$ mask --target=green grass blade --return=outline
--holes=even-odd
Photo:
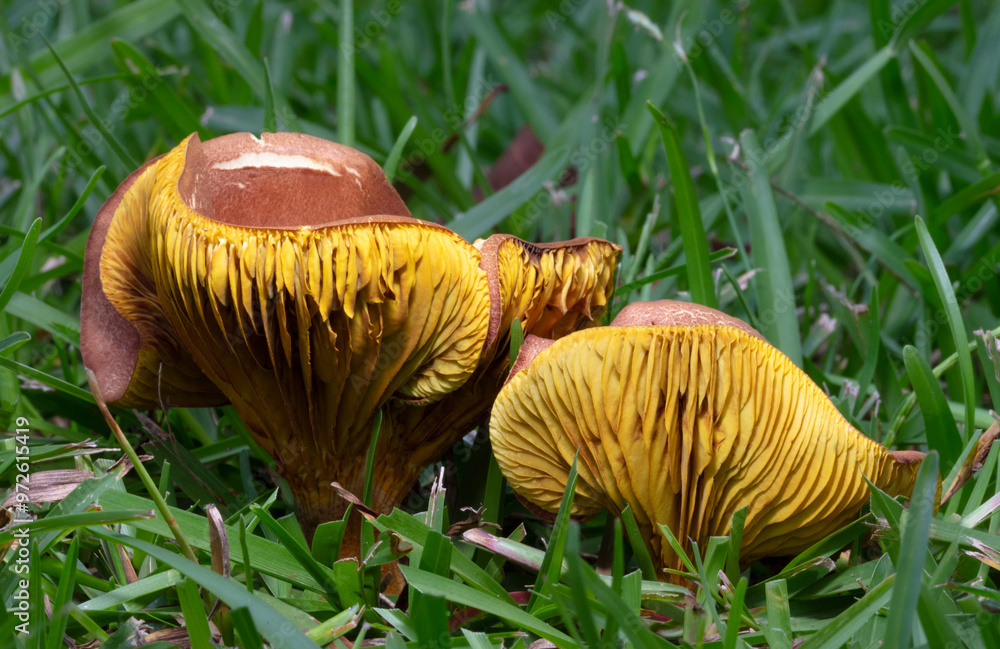
[[[10,348],[12,352],[19,345],[32,339],[28,332],[18,331],[7,336],[0,340],[0,353]]]
[[[415,116],[411,116],[404,126],[396,140],[386,159],[383,169],[390,184],[395,177],[396,171],[406,145],[418,123],[418,118]]]
[[[657,271],[623,284],[616,289],[616,296],[625,299],[635,290],[651,283],[670,277],[682,275],[688,272],[688,267],[686,264],[672,267]],[[708,256],[709,262],[714,262],[733,257],[736,253],[736,248],[726,248],[713,252]]]
[[[129,153],[117,138],[107,127],[106,120],[102,119],[95,111],[77,83],[73,75],[57,51],[47,39],[44,39],[56,62],[62,70],[92,125],[96,128],[108,145],[111,151],[127,169],[134,169],[140,166],[138,161]]]
[[[745,597],[749,582],[746,577],[741,577],[738,582],[729,611],[728,617],[726,621],[726,630],[723,645],[724,649],[735,649],[739,643],[741,647],[747,645],[740,639],[739,634],[742,623],[742,617],[744,614],[744,605]]]
[[[955,4],[955,0],[928,0],[916,6],[915,10],[900,12],[904,15],[892,38],[889,46],[896,47],[912,38],[938,15],[949,9]]]
[[[470,606],[510,622],[554,643],[558,646],[571,648],[577,646],[570,637],[513,604],[506,603],[483,592],[441,576],[421,570],[412,566],[400,566],[409,586],[427,595],[445,597],[452,603]]]
[[[928,445],[930,449],[938,451],[941,458],[942,471],[946,474],[961,456],[963,446],[962,438],[948,405],[946,396],[927,362],[914,347],[909,345],[904,348],[904,357],[906,368],[924,419]]]
[[[471,631],[464,628],[461,631],[463,636],[469,644],[470,649],[494,649],[495,645],[491,643],[488,636],[484,633]]]
[[[628,265],[628,269],[624,273],[621,280],[626,284],[632,283],[646,259],[649,252],[650,244],[654,228],[658,220],[660,202],[658,198],[653,201],[651,209],[646,215],[639,235],[639,239],[635,249],[631,255],[631,261]],[[626,258],[629,256],[626,252]]]
[[[292,554],[290,550],[277,543],[249,533],[246,538],[252,566],[257,572],[285,580],[298,586],[319,592],[324,592],[319,583]],[[205,551],[210,551],[210,544],[207,518],[172,506],[170,510],[192,547]],[[110,490],[103,493],[99,502],[103,508],[135,509],[140,508],[152,509],[154,504],[148,499],[119,491]],[[171,536],[170,530],[162,518],[134,521],[134,528],[160,536]],[[230,550],[232,563],[242,563],[246,560],[242,548],[231,543]],[[227,535],[231,538],[239,538],[239,529],[227,525]]]
[[[126,584],[100,595],[80,604],[79,609],[86,611],[113,610],[122,604],[159,593],[180,584],[184,577],[174,569],[169,569],[140,579],[130,584]]]
[[[268,59],[264,57],[263,62],[265,82],[264,111],[264,123],[263,128],[264,132],[276,133],[278,130],[278,125],[275,107],[275,92],[271,77]]]
[[[495,22],[496,14],[485,11],[480,7],[473,5],[466,16],[476,36],[482,44],[496,70],[508,87],[524,117],[539,138],[548,144],[548,137],[555,132],[558,124],[545,93],[540,88],[531,75],[519,56],[505,39]]]
[[[528,611],[534,614],[541,605],[541,602],[554,586],[559,583],[562,570],[568,531],[578,475],[577,470],[578,455],[574,460],[567,476],[566,483],[559,510],[555,519],[544,558],[536,579],[528,605]]]
[[[565,544],[570,590],[576,613],[576,620],[587,646],[594,647],[601,646],[601,639],[594,621],[594,615],[588,595],[585,571],[588,569],[580,556],[579,528],[576,523],[572,523]]]
[[[467,211],[459,214],[447,225],[468,241],[484,236],[495,226],[534,196],[542,187],[544,182],[555,178],[565,167],[570,155],[570,148],[565,146],[546,150],[545,154],[528,170],[507,186]]]
[[[787,585],[784,578],[766,583],[765,587],[767,607],[767,629],[765,633],[770,649],[792,649],[792,634]]]
[[[449,635],[448,618],[448,604],[445,597],[416,592],[411,595],[410,614],[418,642],[423,646],[433,646],[441,638]],[[426,544],[421,552],[419,570],[445,577],[450,577],[450,560],[453,547],[448,539],[441,533],[434,531],[428,535]]]
[[[80,324],[78,319],[63,312],[36,298],[21,292],[16,292],[10,299],[6,306],[6,313],[26,321],[52,334],[58,341],[78,347],[80,342],[79,335]]]
[[[981,168],[986,169],[989,165],[989,160],[980,136],[978,126],[972,121],[965,108],[950,86],[937,65],[932,61],[929,47],[910,42],[909,49],[916,60],[930,77],[945,100],[953,115],[959,124],[965,144],[970,153],[979,163]]]
[[[656,636],[629,606],[622,597],[618,595],[588,566],[582,565],[582,561],[577,554],[570,560],[580,562],[585,585],[593,594],[595,599],[606,608],[610,616],[615,618],[626,637],[628,642],[627,646],[651,649],[664,646],[662,639]]]
[[[184,617],[184,622],[191,644],[191,649],[213,649],[213,645],[210,640],[211,634],[209,622],[199,590],[197,582],[190,578],[185,578],[177,587],[178,597]]]
[[[962,189],[943,202],[929,215],[928,222],[934,227],[942,224],[951,217],[987,199],[997,196],[1000,192],[1000,171]]]
[[[288,647],[292,649],[317,649],[317,645],[300,632],[293,629],[286,618],[255,596],[249,593],[240,585],[214,572],[209,568],[197,564],[182,556],[139,539],[129,537],[97,528],[93,528],[89,531],[99,538],[141,551],[159,561],[173,568],[220,599],[232,609],[244,607],[249,610],[263,637],[276,646]]]
[[[8,543],[13,540],[13,532],[19,529],[29,529],[34,534],[51,531],[65,532],[72,529],[97,525],[106,525],[128,523],[153,518],[156,514],[151,510],[108,510],[79,512],[62,515],[48,515],[33,521],[13,526],[9,529],[0,533],[0,542]]]
[[[733,514],[729,536],[729,542],[727,550],[726,567],[726,574],[729,579],[734,582],[738,581],[740,577],[740,565],[739,558],[744,525],[749,509],[747,505],[738,510]]]
[[[451,570],[470,584],[481,590],[489,596],[514,605],[514,600],[505,589],[469,558],[461,552],[453,552]],[[397,509],[388,515],[380,516],[377,522],[377,527],[382,531],[391,530],[407,541],[416,546],[424,546],[429,534],[433,531],[423,521],[414,516]]]
[[[271,515],[267,510],[257,504],[251,504],[250,509],[257,517],[263,526],[269,530],[283,547],[292,555],[321,586],[331,602],[340,602],[339,590],[337,586],[332,572],[313,558],[308,549],[299,543],[291,533],[275,519]]]
[[[374,418],[370,440],[366,458],[366,469],[363,494],[363,501],[366,506],[370,507],[372,498],[375,468],[376,450],[382,425],[383,417],[381,409],[376,414]]]
[[[42,219],[39,217],[33,222],[25,236],[16,258],[17,260],[11,273],[7,278],[0,296],[0,313],[4,310],[27,273],[33,258],[41,227]]]
[[[32,367],[0,355],[0,366],[29,378],[36,380],[65,394],[89,404],[95,404],[93,397],[89,392],[64,380]]]
[[[656,122],[666,154],[674,189],[674,193],[684,246],[688,283],[691,294],[692,301],[714,308],[718,307],[709,259],[708,244],[697,196],[687,161],[684,154],[680,135],[671,121],[652,104],[647,105]]]
[[[919,283],[907,267],[905,263],[909,257],[905,250],[895,241],[885,235],[867,215],[860,215],[853,213],[834,203],[826,203],[826,207],[832,217],[836,219],[844,229],[847,235],[863,248],[869,252],[894,275],[914,291],[919,291]]]
[[[340,19],[339,23],[340,47],[338,54],[337,93],[337,127],[338,141],[347,146],[354,146],[355,140],[355,58],[356,50],[354,46],[354,0],[340,0]]]
[[[192,27],[207,43],[232,65],[235,70],[259,99],[263,100],[266,94],[264,69],[256,57],[249,52],[244,45],[211,9],[205,0],[177,0],[177,4]]]
[[[28,544],[28,558],[27,565],[28,569],[27,580],[30,583],[40,584],[43,578],[40,566],[41,557],[36,540],[29,537]],[[29,588],[28,601],[31,620],[47,620],[46,603],[46,595],[41,587]],[[33,624],[29,630],[30,634],[26,646],[30,649],[42,649],[46,644],[46,640],[49,634],[49,630],[46,624]],[[20,565],[24,565],[23,557]]]
[[[80,536],[74,536],[66,553],[64,567],[58,583],[56,595],[52,603],[53,611],[49,631],[47,649],[58,649],[64,646],[63,635],[66,629],[72,603],[72,597],[76,581],[77,567],[77,561],[80,543]]]
[[[953,603],[949,600],[939,599],[937,590],[932,591],[928,584],[922,582],[921,586],[917,608],[920,624],[927,638],[929,647],[945,647],[952,646],[955,638],[961,637],[958,631],[952,624],[949,617],[943,609],[944,602]]]
[[[932,451],[924,460],[919,469],[913,492],[900,546],[896,577],[892,592],[883,647],[887,649],[902,649],[910,646],[910,640],[920,592],[924,577],[924,566],[937,489],[938,471],[938,454]]]
[[[181,9],[174,0],[139,0],[122,6],[89,24],[84,25],[69,38],[55,44],[55,49],[73,73],[81,72],[107,60],[108,41],[112,35],[123,40],[136,41],[156,32],[180,14]],[[59,80],[60,72],[53,53],[48,50],[41,50],[30,57],[28,64],[34,71],[40,84],[47,86]],[[0,105],[10,104],[13,85],[13,75],[0,76]]]
[[[149,60],[138,50],[126,41],[115,39],[111,44],[112,50],[132,74],[130,79],[135,93],[142,96],[148,93],[152,111],[174,140],[178,142],[192,133],[197,132],[204,139],[211,137],[211,133],[204,128],[186,99],[177,93]]]
[[[912,158],[914,171],[927,168],[927,164],[922,156],[936,154],[935,166],[969,183],[974,183],[982,180],[982,171],[979,167],[979,162],[960,147],[960,138],[948,132],[941,133],[932,137],[905,127],[889,126],[883,131],[888,143],[901,145]]]
[[[814,634],[799,645],[799,649],[839,649],[884,606],[888,603],[892,594],[895,575],[891,575],[874,588],[870,588],[862,598],[824,625]]]
[[[758,320],[762,327],[761,333],[798,366],[802,367],[802,351],[791,272],[782,229],[775,204],[767,170],[763,165],[764,158],[756,135],[751,131],[745,131],[741,136],[740,140],[749,165],[750,182],[744,184],[741,190],[750,223],[754,265],[763,269],[756,281],[758,297]]]
[[[634,515],[629,505],[622,510],[621,517],[626,534],[632,547],[633,553],[643,578],[649,580],[655,580],[657,576],[657,572],[651,558],[643,536],[639,529]]]
[[[858,67],[834,89],[824,97],[823,101],[815,108],[809,128],[808,135],[812,136],[816,133],[828,122],[876,76],[880,73],[883,67],[897,55],[890,44],[879,50]]]
[[[940,256],[923,220],[919,216],[915,218],[916,229],[921,247],[942,303],[945,305],[945,312],[958,357],[959,373],[961,377],[965,408],[964,428],[962,436],[963,445],[970,438],[975,426],[975,409],[976,397],[971,354],[965,328],[953,287]]]
[[[817,557],[823,557],[831,555],[860,537],[869,530],[872,523],[871,515],[866,515],[824,538],[791,560],[778,576],[790,574],[794,569],[807,563]]]
[[[511,325],[510,338],[511,338],[509,354],[509,362],[510,368],[514,366],[524,339],[524,335],[520,319],[514,319]]]
[[[239,646],[248,649],[263,649],[263,640],[254,623],[249,609],[241,607],[230,611],[233,627],[237,633],[239,640]]]

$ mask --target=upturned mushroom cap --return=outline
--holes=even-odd
[[[376,163],[358,151],[308,136],[282,133],[257,137],[243,133],[201,142],[195,134],[130,177],[102,210],[88,244],[82,330],[84,362],[93,369],[110,402],[147,407],[231,402],[292,487],[307,535],[318,522],[341,516],[346,505],[329,485],[335,480],[360,493],[373,418],[379,408],[388,407],[380,442],[373,506],[382,511],[399,502],[423,468],[456,440],[453,426],[486,412],[490,401],[448,406],[449,421],[435,423],[429,408],[470,383],[489,400],[500,386],[498,377],[491,393],[481,375],[503,375],[492,364],[515,316],[551,336],[576,328],[602,312],[610,291],[618,247],[595,239],[537,248],[511,237],[490,238],[478,249],[446,228],[412,218]]]
[[[491,441],[501,470],[519,496],[546,511],[557,512],[572,461],[579,451],[574,514],[590,517],[607,508],[617,515],[628,504],[635,514],[655,560],[661,568],[679,568],[681,563],[658,529],[666,524],[689,552],[693,540],[703,547],[709,536],[727,534],[733,513],[748,505],[740,556],[746,564],[765,556],[797,554],[851,520],[869,496],[864,475],[890,494],[910,494],[922,454],[892,453],[855,430],[809,377],[745,323],[707,307],[669,301],[628,306],[610,326],[580,331],[553,343],[529,338],[491,413]]]
[[[490,339],[471,378],[460,388],[432,405],[415,405],[395,399],[386,406],[384,424],[406,430],[405,435],[394,435],[393,439],[407,439],[408,453],[386,447],[385,453],[401,459],[394,472],[407,485],[412,484],[423,468],[440,456],[460,438],[485,418],[509,371],[510,329],[514,319],[520,319],[525,333],[555,338],[599,322],[605,312],[613,290],[615,265],[621,248],[604,240],[585,238],[550,244],[531,244],[507,235],[494,235],[478,245],[482,255],[481,265],[488,275],[492,303],[500,306],[491,310]]]
[[[256,226],[278,231],[314,227],[376,215],[411,217],[409,212],[374,161],[354,149],[309,136],[287,133],[264,133],[260,139],[246,132],[202,142],[195,134],[166,156],[161,156],[143,165],[124,181],[97,214],[86,248],[81,307],[81,349],[85,364],[93,369],[109,403],[137,407],[218,405],[227,399],[207,380],[171,330],[154,282],[154,259],[150,257],[151,211],[164,222],[185,210],[212,223],[232,225],[252,237]],[[194,249],[195,237],[181,236],[185,248],[174,252],[194,263],[188,270],[204,275],[216,252]],[[190,221],[173,227],[171,243],[176,245],[177,235],[206,234],[192,230]],[[245,249],[248,242],[264,243],[256,239],[240,242],[248,256],[257,251]],[[165,202],[164,183],[176,185]],[[216,287],[221,289],[218,266],[214,267]],[[244,285],[246,300],[254,287]],[[257,269],[246,269],[243,280]],[[196,243],[210,244],[203,236]]]

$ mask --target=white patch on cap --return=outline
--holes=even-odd
[[[341,175],[334,167],[303,155],[285,155],[269,152],[252,153],[248,152],[242,154],[236,158],[212,164],[213,169],[227,170],[268,167],[277,168],[298,168],[311,169],[337,176]],[[357,171],[351,170],[357,176]]]
[[[266,146],[266,144],[263,138],[263,134],[259,137],[256,136],[251,133],[250,132],[250,136],[258,145],[262,146]]]
[[[360,173],[354,168],[345,165],[344,168],[346,171],[355,176],[355,181],[359,186],[359,188],[363,189],[363,186]]]

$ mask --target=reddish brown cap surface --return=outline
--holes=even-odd
[[[546,338],[542,338],[532,335],[528,335],[525,339],[520,348],[514,364],[511,368],[507,381],[519,372],[527,368],[537,355],[552,345],[556,341]]]
[[[97,213],[87,242],[82,280],[81,309],[81,351],[85,366],[93,370],[106,402],[114,402],[125,394],[135,368],[140,341],[139,331],[118,313],[109,301],[103,290],[100,275],[100,259],[108,229],[115,212],[124,195],[140,175],[160,157],[148,162],[127,177]]]
[[[764,337],[746,322],[717,310],[700,304],[671,300],[660,300],[649,302],[636,302],[624,307],[610,325],[616,327],[641,326],[684,326],[717,325],[735,327],[764,341]]]
[[[410,217],[410,212],[387,180],[381,167],[368,156],[352,148],[307,135],[294,133],[265,133],[259,138],[249,133],[237,133],[202,142],[195,134],[189,141],[184,169],[178,182],[180,196],[187,206],[210,219],[235,226],[274,229],[295,229],[306,226],[317,227],[346,220],[376,215]]]

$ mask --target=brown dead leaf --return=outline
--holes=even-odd
[[[355,510],[362,514],[368,521],[373,521],[378,517],[378,513],[366,505],[354,494],[345,488],[338,482],[332,482],[332,486],[339,496],[353,505]]]
[[[469,512],[469,516],[463,521],[456,522],[449,527],[445,534],[452,538],[458,538],[468,530],[473,529],[482,529],[490,527],[501,530],[501,526],[495,523],[482,521],[483,515],[484,507],[477,508],[465,507],[459,510]]]
[[[66,497],[83,481],[95,477],[90,471],[77,469],[69,469],[65,470],[54,470],[34,472],[29,474],[26,481],[27,491],[16,489],[9,494],[0,505],[3,509],[10,508],[18,502],[20,496],[27,496],[27,501],[21,500],[29,504],[40,504],[60,501]]]
[[[231,567],[228,534],[221,514],[215,505],[210,504],[205,507],[209,523],[209,532],[212,570],[226,578],[230,576]]]
[[[942,506],[969,481],[974,474],[980,471],[992,445],[1000,436],[1000,422],[995,422],[982,434],[975,447],[969,454],[959,471],[955,479],[941,500]]]

